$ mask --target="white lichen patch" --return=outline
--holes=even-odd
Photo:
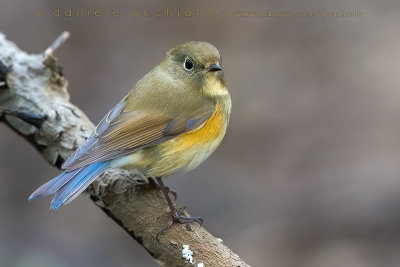
[[[189,249],[189,245],[183,245],[182,253],[182,257],[191,264],[194,265],[195,263],[195,261],[193,257],[194,252]]]
[[[183,245],[182,253],[182,257],[188,262],[193,265],[196,263],[196,262],[193,256],[194,252],[190,250],[189,245]],[[201,262],[197,264],[197,267],[205,267],[204,263],[202,262]]]

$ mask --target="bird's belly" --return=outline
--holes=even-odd
[[[168,145],[161,145],[161,144],[151,148],[138,151],[123,157],[121,157],[112,161],[110,167],[114,168],[133,169],[137,169],[148,177],[167,176],[179,172],[187,172],[197,167],[213,153],[221,141],[222,138],[213,141],[188,147],[183,146],[181,142],[183,140],[170,140]]]
[[[195,168],[199,165],[211,155],[215,150],[221,141],[222,138],[209,142],[188,146],[184,145],[180,139],[175,140],[173,139],[169,141],[167,146],[162,146],[160,149],[158,160],[152,163],[147,175],[151,176],[167,176],[174,173],[179,172],[186,172],[191,170]]]

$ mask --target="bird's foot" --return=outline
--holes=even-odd
[[[182,209],[176,210],[174,207],[171,212],[171,217],[169,221],[160,229],[156,236],[156,240],[158,240],[159,235],[165,233],[173,224],[175,222],[182,224],[186,224],[186,229],[191,232],[191,228],[190,223],[195,222],[196,222],[201,226],[203,223],[203,219],[200,217],[189,217],[183,216],[181,215],[185,209],[185,207],[181,208]]]

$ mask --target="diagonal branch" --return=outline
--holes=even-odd
[[[63,161],[88,137],[94,126],[82,111],[69,102],[69,95],[67,89],[68,82],[62,75],[61,68],[53,54],[55,49],[61,45],[68,37],[69,33],[63,33],[44,54],[34,55],[22,51],[13,43],[7,40],[4,35],[0,33],[0,65],[2,70],[0,74],[0,120],[4,122],[36,147],[47,161],[54,166],[60,167]],[[206,266],[249,266],[228,248],[223,244],[221,239],[216,238],[203,228],[194,223],[191,231],[187,231],[183,225],[174,224],[168,231],[156,240],[157,231],[169,220],[168,208],[161,192],[145,186],[131,186],[145,181],[139,172],[130,172],[119,170],[112,170],[107,172],[90,186],[86,192],[95,203],[111,218],[124,229],[151,254],[154,259],[162,266],[196,266],[201,262]],[[189,263],[192,257],[197,264]],[[189,245],[189,247],[183,249],[183,245]]]

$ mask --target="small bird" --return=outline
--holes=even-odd
[[[161,231],[165,231],[174,222],[185,223],[190,230],[189,222],[203,223],[201,217],[185,217],[181,215],[183,210],[178,211],[174,207],[168,195],[168,189],[163,183],[161,177],[166,177],[178,172],[186,172],[195,168],[213,153],[224,137],[231,112],[231,100],[225,81],[219,52],[211,43],[197,41],[191,41],[179,45],[167,52],[165,59],[135,84],[131,90],[100,122],[88,138],[62,166],[63,173],[41,186],[29,197],[29,201],[54,194],[50,209],[56,210],[74,199],[108,168],[137,169],[150,178],[155,178],[166,199],[171,210],[171,220]]]

